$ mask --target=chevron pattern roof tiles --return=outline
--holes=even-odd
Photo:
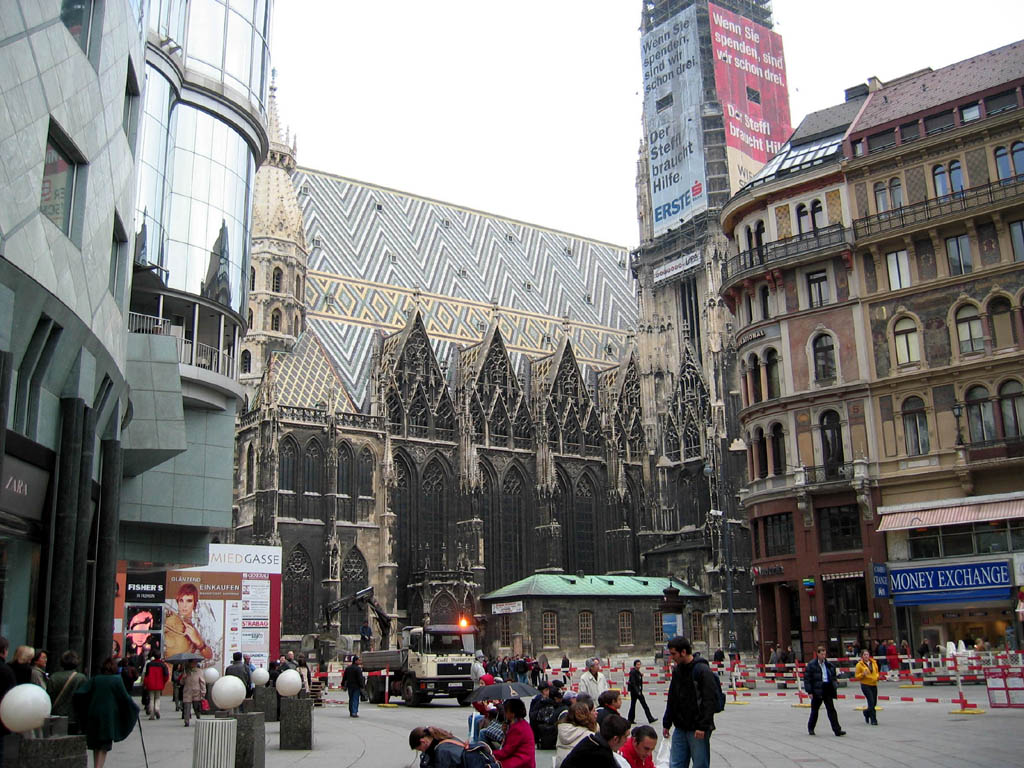
[[[635,325],[637,314],[634,282],[626,265],[627,250],[620,247],[301,167],[293,175],[305,219],[307,242],[312,244],[306,288],[307,318],[338,364],[341,377],[356,403],[365,399],[375,328],[390,335],[404,327],[414,306],[419,306],[439,360],[450,359],[451,344],[474,345],[481,341],[495,314],[508,350],[516,360],[523,354],[533,358],[550,354],[567,329],[581,365],[601,370],[617,362],[629,329]]]
[[[339,410],[351,412],[358,410],[349,395],[333,362],[315,333],[303,333],[292,350],[285,352],[275,352],[271,354],[268,368],[275,390],[275,400],[280,405],[309,406],[322,401],[326,402],[337,397]]]

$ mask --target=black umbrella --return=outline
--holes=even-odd
[[[503,701],[512,698],[531,698],[539,694],[538,690],[530,685],[518,682],[504,682],[483,686],[475,690],[468,701],[499,700]]]
[[[201,661],[205,660],[205,657],[197,653],[187,652],[183,652],[164,658],[163,661],[170,663],[183,663],[191,661]]]

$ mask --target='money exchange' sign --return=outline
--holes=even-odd
[[[891,593],[897,605],[910,605],[926,603],[953,602],[1000,599],[1008,597],[1011,584],[1011,571],[1008,560],[979,563],[962,563],[914,568],[891,569],[889,573]]]

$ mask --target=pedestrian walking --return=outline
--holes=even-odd
[[[308,698],[311,690],[311,684],[310,671],[304,655],[299,655],[297,660],[295,669],[299,674],[302,686],[297,698]]]
[[[48,660],[48,655],[46,651],[42,649],[37,649],[32,659],[31,676],[31,682],[41,687],[45,690],[49,690],[49,676],[46,671],[46,667]]]
[[[225,676],[231,675],[236,677],[242,681],[246,692],[246,698],[251,697],[253,686],[249,666],[245,663],[242,652],[237,651],[233,653],[232,662],[225,670]]]
[[[804,675],[804,690],[812,696],[810,717],[807,725],[809,735],[814,735],[820,707],[824,703],[832,729],[836,736],[843,736],[847,733],[841,728],[834,703],[837,694],[836,673],[834,665],[826,659],[826,651],[824,645],[819,645],[816,650],[816,658],[806,665]]]
[[[861,653],[861,657],[855,668],[854,680],[861,682],[861,689],[866,701],[864,713],[865,722],[877,726],[876,707],[878,694],[877,689],[879,670],[877,663],[872,657],[869,650],[865,648]]]
[[[35,650],[31,646],[21,645],[16,648],[13,659],[8,665],[14,674],[16,682],[19,685],[32,682],[32,661],[35,655]]]
[[[206,683],[201,669],[197,666],[195,661],[188,661],[183,675],[182,684],[182,701],[184,726],[188,728],[193,711],[197,718],[201,718],[202,704],[206,697]]]
[[[148,720],[160,719],[160,711],[159,706],[160,696],[170,677],[170,673],[166,664],[160,657],[159,651],[155,649],[150,652],[150,658],[146,665],[143,675],[143,685],[145,690],[149,692],[149,697],[147,709]]]
[[[475,689],[481,686],[481,679],[483,675],[487,673],[485,665],[486,659],[481,651],[477,650],[470,671],[473,687]]]
[[[78,719],[85,733],[87,748],[93,751],[94,768],[102,768],[114,742],[122,741],[130,735],[138,718],[139,709],[126,690],[112,657],[108,657],[101,665],[100,672],[74,693],[73,703]]]
[[[68,733],[75,736],[81,732],[73,705],[73,694],[89,680],[85,675],[77,671],[80,660],[78,654],[73,651],[68,650],[61,655],[60,662],[61,670],[52,675],[50,679],[51,716],[59,716],[68,717]]]
[[[349,698],[349,712],[351,718],[359,718],[358,712],[361,695],[364,686],[364,682],[361,659],[357,656],[353,656],[350,665],[344,670],[342,680],[342,686],[347,690]]]
[[[641,671],[641,659],[636,659],[629,673],[627,685],[627,689],[631,699],[629,712],[627,720],[631,725],[635,723],[634,717],[637,704],[640,703],[650,724],[656,721],[651,712],[645,698],[643,691],[643,675]]]
[[[565,683],[568,684],[571,674],[571,663],[566,653],[564,654],[560,664],[562,676]]]
[[[579,689],[581,693],[587,693],[596,701],[599,697],[601,693],[608,689],[609,685],[606,676],[601,672],[600,659],[595,657],[587,660],[586,669],[581,676]]]
[[[669,655],[674,665],[663,720],[663,736],[671,739],[670,768],[708,768],[710,763],[710,738],[715,727],[714,714],[719,694],[719,685],[706,659],[694,655],[691,642],[687,638],[673,637],[668,644]]]

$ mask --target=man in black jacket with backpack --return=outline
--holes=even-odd
[[[670,656],[675,665],[667,697],[667,703],[663,721],[663,731],[665,738],[669,738],[671,728],[675,725],[675,731],[672,735],[670,761],[671,768],[708,768],[710,761],[710,737],[714,727],[714,715],[720,699],[720,686],[706,659],[694,656],[691,641],[681,637],[674,637],[667,643]]]

